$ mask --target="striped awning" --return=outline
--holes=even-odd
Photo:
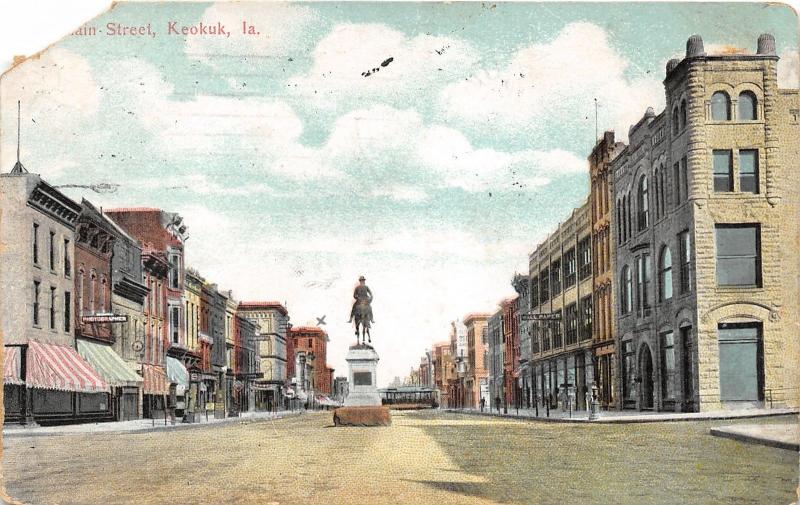
[[[182,385],[189,388],[189,374],[183,363],[176,359],[168,356],[166,358],[166,368],[167,376],[170,382],[178,385]]]
[[[4,384],[15,385],[24,385],[24,381],[20,377],[21,370],[20,357],[20,348],[16,346],[6,346],[4,349]]]
[[[77,339],[77,348],[79,355],[89,362],[108,383],[113,386],[137,386],[142,382],[142,378],[108,345]]]
[[[52,344],[45,344],[34,341],[29,341],[26,362],[26,382],[28,387],[44,389],[92,393],[106,392],[110,390],[107,382],[95,371],[91,365],[78,354],[76,350],[71,347]]]
[[[143,394],[158,395],[160,396],[169,394],[169,382],[164,368],[160,366],[145,364],[142,365],[143,383]]]

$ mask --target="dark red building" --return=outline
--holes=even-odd
[[[304,359],[312,373],[311,388],[316,394],[331,395],[333,370],[327,366],[327,348],[328,336],[326,332],[318,327],[294,327],[290,329],[287,341],[287,376],[291,379],[297,377],[298,363]],[[304,358],[299,359],[300,355]]]

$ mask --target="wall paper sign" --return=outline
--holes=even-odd
[[[798,327],[800,108],[797,13],[781,3],[519,2],[117,2],[34,54],[16,57],[0,78],[0,311],[3,369],[2,498],[9,503],[471,504],[592,502],[601,504],[796,503],[800,379]],[[42,7],[38,27],[59,14]],[[21,22],[21,4],[3,13]]]

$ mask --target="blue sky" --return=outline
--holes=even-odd
[[[498,300],[513,293],[509,283],[514,272],[526,270],[527,253],[587,195],[586,159],[595,139],[594,98],[598,99],[598,129],[615,129],[622,140],[647,107],[662,108],[664,63],[683,52],[688,35],[701,33],[709,53],[731,46],[753,52],[759,33],[774,33],[781,58],[779,78],[785,86],[797,86],[797,18],[787,6],[765,4],[467,3],[121,4],[87,24],[103,30],[107,22],[151,26],[157,37],[71,36],[5,75],[0,85],[3,110],[0,161],[3,171],[13,167],[16,99],[23,100],[23,164],[55,184],[119,183],[118,192],[100,195],[79,189],[67,190],[103,206],[149,205],[182,212],[189,227],[188,262],[241,299],[275,299],[288,302],[293,324],[305,324],[326,313],[331,336],[330,359],[338,372],[345,373],[344,353],[352,338],[346,321],[353,284],[362,273],[375,293],[376,343],[382,358],[380,382],[405,374],[432,342],[446,339],[449,321],[473,311],[493,311]],[[229,38],[168,36],[168,21],[184,25],[222,22],[232,33]],[[256,27],[261,35],[245,37],[238,31],[243,20]]]

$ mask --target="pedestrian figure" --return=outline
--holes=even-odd
[[[500,405],[501,401],[499,395],[495,397],[495,403],[496,409],[499,414],[500,411]]]
[[[480,409],[482,413],[484,411],[485,403],[485,398],[481,397],[480,402]]]

